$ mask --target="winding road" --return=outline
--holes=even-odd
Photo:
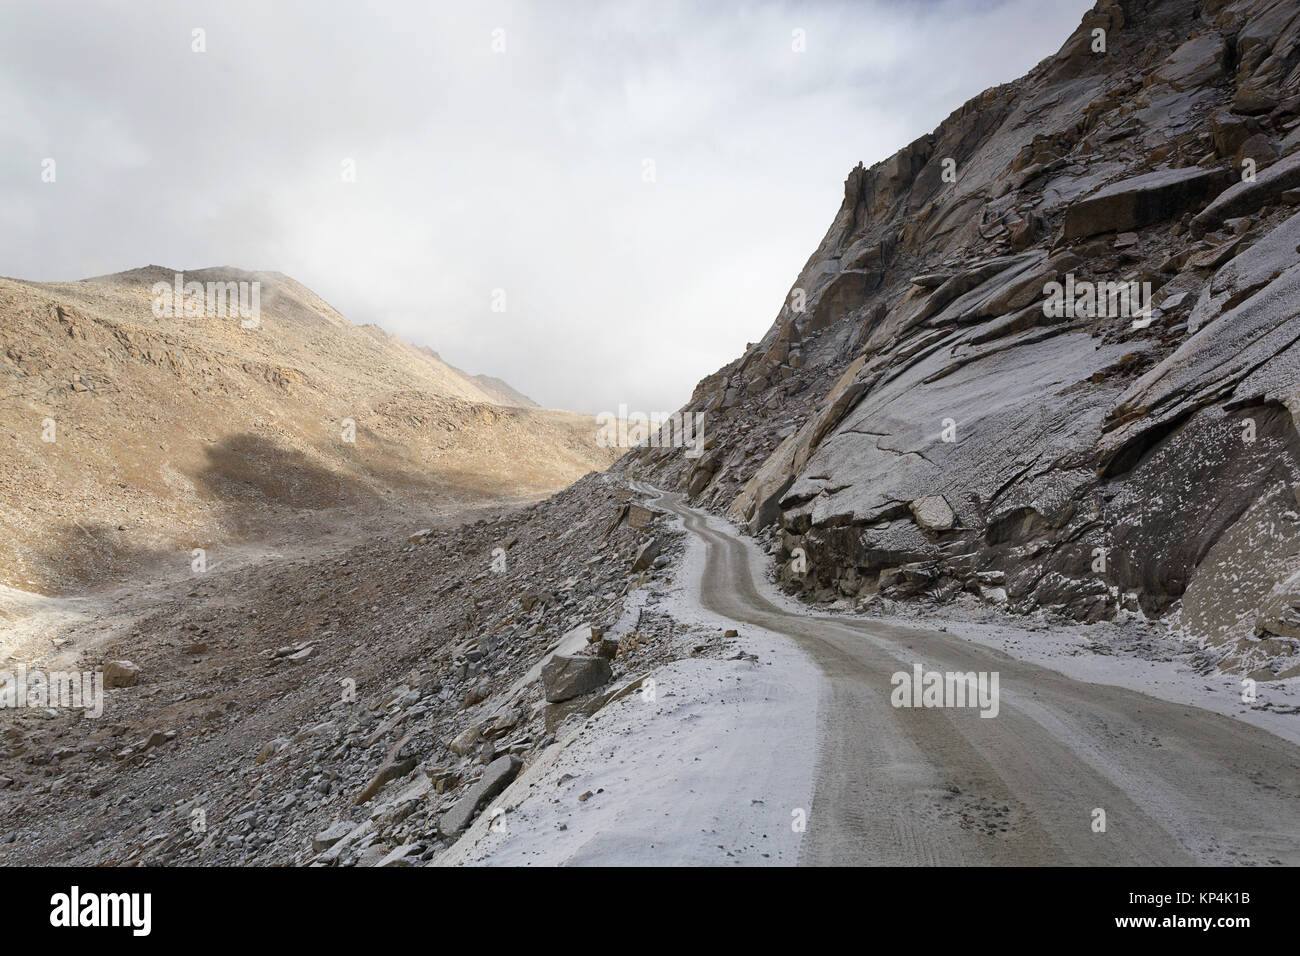
[[[716,614],[790,637],[814,660],[824,676],[813,801],[800,857],[801,865],[1055,864],[1059,865],[1300,864],[1300,748],[1268,732],[1224,716],[1113,686],[1083,682],[941,631],[788,611],[762,576],[763,556],[752,542],[682,503],[681,496],[634,484],[638,491],[659,497],[654,504],[678,516],[707,546],[699,601]],[[920,662],[926,670],[999,673],[1000,707],[996,717],[981,717],[977,708],[891,706],[891,676]],[[1097,831],[1098,809],[1105,814],[1105,832]]]

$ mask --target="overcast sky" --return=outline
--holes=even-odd
[[[839,207],[845,175],[860,160],[870,165],[926,132],[981,89],[1015,78],[1058,49],[1091,4],[1086,0],[804,3],[654,2],[412,3],[251,2],[65,3],[3,1],[0,17],[0,275],[65,281],[154,263],[183,270],[218,265],[282,271],[307,284],[356,323],[375,322],[471,372],[497,374],[544,405],[586,410],[676,410],[699,379],[730,361],[770,326],[789,287]],[[45,158],[57,160],[55,184],[40,181]],[[206,53],[192,52],[194,28],[205,30]],[[505,289],[505,313],[491,310],[495,289]],[[805,31],[806,53],[792,50],[795,29]],[[356,182],[343,182],[344,160],[355,165]]]

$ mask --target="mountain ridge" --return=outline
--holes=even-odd
[[[144,563],[184,560],[193,549],[253,538],[281,525],[297,537],[353,520],[352,512],[387,521],[406,509],[436,517],[488,503],[535,499],[611,462],[613,453],[596,445],[590,416],[502,402],[507,384],[482,386],[432,353],[374,326],[356,326],[309,288],[280,273],[221,268],[180,272],[152,265],[71,283],[37,283],[0,278],[0,379],[5,385],[0,410],[11,451],[0,463],[0,513],[13,533],[0,547],[0,583],[45,593],[130,574]],[[259,314],[254,322],[212,300],[216,314],[184,315],[185,297],[171,303],[177,275],[183,283],[231,285],[232,303],[241,282],[250,311],[257,282]]]

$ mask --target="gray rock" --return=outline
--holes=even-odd
[[[1190,168],[1159,171],[1130,178],[1103,188],[1092,195],[1071,204],[1066,211],[1064,234],[1066,238],[1079,238],[1112,231],[1127,231],[1170,219],[1188,210],[1203,205],[1227,187],[1232,180],[1231,172],[1224,169]]]
[[[480,725],[476,723],[468,727],[455,738],[447,744],[448,749],[459,756],[464,756],[471,752],[482,736]]]
[[[136,664],[127,660],[107,661],[103,667],[103,686],[107,689],[136,686],[141,669]]]
[[[597,657],[556,654],[542,666],[541,675],[547,701],[554,703],[564,701],[593,691],[609,681],[612,676],[612,670],[607,660]]]
[[[516,776],[523,762],[516,755],[505,755],[495,760],[485,768],[481,777],[459,801],[438,820],[438,831],[443,837],[454,838],[468,827],[479,810],[503,791]]]
[[[384,856],[374,866],[381,867],[399,866],[412,866],[412,857],[419,852],[421,848],[418,844],[403,844],[398,846]]]
[[[1252,214],[1268,203],[1279,199],[1284,192],[1300,186],[1300,150],[1257,172],[1253,181],[1240,181],[1228,188],[1193,219],[1193,229],[1200,232],[1215,228],[1229,218]]]
[[[315,852],[320,853],[332,847],[354,830],[356,825],[345,821],[337,821],[324,830],[317,833],[312,837],[312,847]]]
[[[939,531],[948,530],[953,527],[955,516],[944,496],[925,496],[912,501],[910,507],[917,523],[925,529]]]
[[[648,569],[661,550],[662,544],[660,538],[655,537],[640,548],[633,562],[632,569],[634,573]]]

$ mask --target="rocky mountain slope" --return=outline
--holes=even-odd
[[[310,517],[370,524],[365,542],[311,546],[199,570],[164,562],[154,578],[111,595],[40,602],[5,665],[99,672],[111,678],[96,720],[74,707],[30,706],[0,712],[0,862],[35,863],[417,865],[461,857],[445,852],[468,832],[532,825],[505,788],[531,788],[528,771],[583,741],[623,777],[612,794],[567,770],[530,797],[574,817],[647,786],[627,770],[630,749],[665,760],[638,729],[602,734],[593,726],[660,680],[659,700],[681,702],[684,688],[663,679],[667,662],[708,658],[791,676],[746,652],[738,631],[675,614],[670,584],[683,537],[628,489],[633,475],[675,488],[758,531],[788,586],[811,599],[930,617],[934,603],[1035,611],[1034,638],[1044,611],[1098,624],[1092,655],[1140,641],[1141,655],[1169,660],[1159,626],[1123,618],[1160,613],[1208,636],[1204,662],[1264,679],[1292,672],[1297,461],[1294,417],[1297,253],[1295,76],[1299,22],[1285,5],[1170,2],[1099,7],[1060,53],[1023,80],[983,95],[891,160],[850,173],[843,208],[765,338],[700,386],[685,410],[708,413],[706,454],[692,459],[681,448],[640,449],[542,502],[447,529],[406,523],[403,499],[464,505],[556,478],[566,447],[580,468],[594,451],[583,418],[485,403],[514,396],[372,329],[354,329],[298,285],[269,275],[258,338],[223,323],[154,320],[147,306],[152,273],[56,288],[5,281],[5,369],[23,390],[9,432],[34,443],[32,418],[57,417],[68,448],[19,445],[2,478],[44,483],[16,526],[30,543],[75,509],[135,502],[105,523],[165,533],[220,517],[232,530]],[[1072,275],[1077,281],[1150,280],[1160,309],[1149,317],[1046,315],[1044,286]],[[80,484],[79,460],[126,469],[131,496]],[[231,433],[265,439],[208,456],[205,438]],[[101,298],[130,300],[130,327],[106,320]],[[735,720],[735,673],[709,699]],[[150,443],[188,449],[192,457],[159,462]],[[357,445],[335,440],[345,416],[357,422]],[[1092,29],[1106,30],[1107,53],[1091,52]],[[1242,160],[1256,159],[1257,178],[1242,182]],[[173,390],[148,391],[166,373]]]
[[[186,272],[185,282],[261,284],[258,327],[246,329],[238,314],[155,315],[155,283],[174,284],[175,270],[152,266],[80,282],[47,284],[0,279],[0,435],[6,446],[0,461],[0,584],[47,595],[154,565],[186,567],[194,550],[236,540],[299,541],[359,520],[408,524],[419,515],[456,514],[471,506],[537,497],[609,464],[614,455],[595,441],[595,423],[589,416],[542,409],[498,379],[469,375],[374,326],[355,326],[304,286],[283,275],[219,269]]]
[[[700,383],[685,410],[707,413],[709,451],[691,461],[679,449],[639,449],[621,466],[769,534],[782,580],[811,599],[855,601],[860,607],[902,600],[1000,603],[1017,612],[1041,609],[1086,623],[1128,614],[1160,615],[1206,644],[1207,664],[1264,679],[1300,673],[1300,8],[1292,0],[1108,0],[1093,8],[1060,50],[1023,78],[984,92],[882,163],[851,170],[843,203],[767,333],[732,363]],[[1104,283],[1148,283],[1154,308],[1138,314]],[[1052,295],[1071,294],[1072,308],[1053,308]]]
[[[93,613],[70,613],[24,642],[17,660],[46,672],[95,668],[107,677],[101,716],[86,720],[79,709],[0,708],[0,861],[7,865],[63,863],[122,865],[205,864],[413,865],[429,861],[450,845],[520,770],[614,699],[636,692],[642,678],[668,659],[723,656],[731,632],[682,626],[658,606],[681,537],[607,474],[590,474],[544,502],[448,528],[371,539],[327,554],[289,555],[200,574],[181,572],[94,602]]]

